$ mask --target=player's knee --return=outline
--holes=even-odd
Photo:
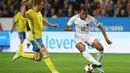
[[[35,61],[41,61],[42,59],[42,57],[38,56],[36,58],[35,56]]]
[[[81,53],[85,51],[86,50],[82,48],[78,48]]]
[[[21,38],[20,43],[23,43],[24,41],[24,39],[22,39]]]
[[[104,50],[103,46],[99,46],[97,49],[99,50],[97,51],[104,51]]]
[[[40,58],[35,58],[36,61],[41,61],[43,59],[39,57]]]
[[[76,49],[77,47],[80,52],[81,52],[85,51],[85,47],[82,43],[78,43],[77,45],[76,43]]]
[[[46,48],[44,47],[40,49],[40,52],[48,52]]]
[[[43,49],[40,49],[40,52],[44,55],[49,55],[49,52],[45,49],[41,48]]]

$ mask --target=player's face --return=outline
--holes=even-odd
[[[80,18],[84,20],[85,19],[87,18],[87,11],[85,11],[81,10],[80,13]]]

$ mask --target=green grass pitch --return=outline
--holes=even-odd
[[[11,61],[14,54],[15,53],[0,53],[0,73],[51,73],[45,64],[43,60],[40,62],[38,62],[34,61],[21,58],[20,58],[13,63]],[[83,58],[81,54],[50,54],[52,60],[56,68],[58,69],[60,73],[84,73],[84,66],[89,63],[88,61]],[[130,54],[105,54],[102,62],[105,73],[130,73]],[[99,73],[96,69],[94,73]],[[93,55],[96,59],[96,54],[94,54]]]

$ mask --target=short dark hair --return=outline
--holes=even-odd
[[[79,11],[83,10],[84,11],[88,11],[86,7],[85,6],[81,6],[83,7],[80,7]]]

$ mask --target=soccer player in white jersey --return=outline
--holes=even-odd
[[[75,15],[72,17],[70,19],[65,27],[65,31],[72,31],[72,28],[70,27],[73,23],[75,26],[75,32],[76,30],[75,38],[76,46],[77,48],[87,60],[93,63],[93,67],[96,66],[94,67],[98,69],[100,73],[104,73],[103,69],[102,68],[102,64],[100,63],[102,59],[103,55],[103,51],[104,49],[100,42],[90,33],[90,24],[94,24],[100,29],[103,34],[104,37],[106,41],[109,45],[112,43],[108,38],[103,28],[100,24],[101,23],[98,23],[96,19],[88,14],[87,11],[88,10],[84,7],[80,7],[79,14]],[[95,60],[92,56],[87,50],[85,46],[87,44],[97,49],[98,51],[97,56],[97,60]]]

